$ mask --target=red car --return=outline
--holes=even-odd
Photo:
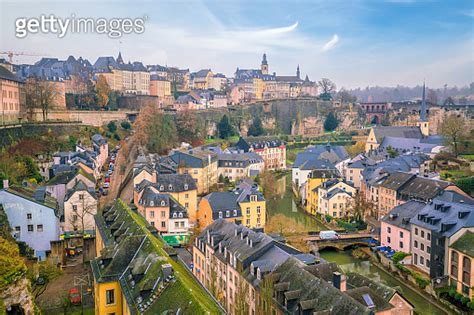
[[[81,296],[78,288],[75,287],[69,290],[69,299],[72,304],[77,305],[81,304]]]
[[[110,183],[110,177],[107,177],[107,179],[106,177],[104,182],[106,183]]]

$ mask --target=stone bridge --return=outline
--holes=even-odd
[[[319,235],[311,236],[304,237],[303,240],[310,243],[317,245],[319,250],[326,248],[334,248],[340,250],[344,250],[356,246],[369,246],[374,240],[371,233],[352,233],[350,234],[342,234],[336,239],[320,239]]]

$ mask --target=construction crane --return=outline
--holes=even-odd
[[[44,54],[40,54],[23,52],[4,51],[0,51],[0,54],[3,55],[7,55],[9,59],[9,62],[12,63],[13,61],[13,56],[45,56]]]

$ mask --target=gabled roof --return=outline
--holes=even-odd
[[[50,196],[46,191],[46,187],[42,186],[33,187],[15,186],[13,185],[6,189],[3,189],[4,191],[15,195],[25,199],[39,204],[52,209],[56,211],[57,209],[57,203],[56,199]]]
[[[419,139],[424,138],[419,127],[409,126],[378,126],[373,128],[377,142],[381,143],[384,138],[387,137],[410,138],[414,138]]]
[[[378,295],[375,291],[368,287],[358,287],[360,288],[351,289],[346,291],[346,294],[351,297],[362,305],[368,307],[375,312],[381,312],[392,309],[394,306],[384,299]]]
[[[403,199],[407,200],[410,199],[415,199],[428,201],[434,198],[442,193],[444,189],[451,185],[451,183],[444,181],[438,180],[417,176],[408,182],[401,188],[399,192]]]
[[[388,176],[380,185],[380,186],[385,188],[387,189],[394,190],[398,191],[400,189],[407,183],[411,180],[416,177],[416,175],[409,173],[400,172],[396,172]]]
[[[81,191],[89,193],[93,198],[97,200],[98,198],[95,192],[94,188],[87,187],[82,180],[78,180],[72,188],[68,190],[65,197],[65,201],[69,200],[70,197],[75,193],[79,191]]]
[[[409,201],[397,206],[390,211],[390,212],[380,220],[388,224],[393,225],[406,230],[410,231],[410,221],[413,217],[417,216],[420,211],[424,208],[426,204],[422,202],[416,201]]]
[[[23,82],[18,78],[11,72],[9,70],[2,66],[0,66],[0,78],[1,80],[5,80],[21,83]]]

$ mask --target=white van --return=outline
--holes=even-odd
[[[338,239],[339,237],[337,233],[334,231],[330,230],[328,231],[320,231],[319,235],[320,237],[320,239]]]

